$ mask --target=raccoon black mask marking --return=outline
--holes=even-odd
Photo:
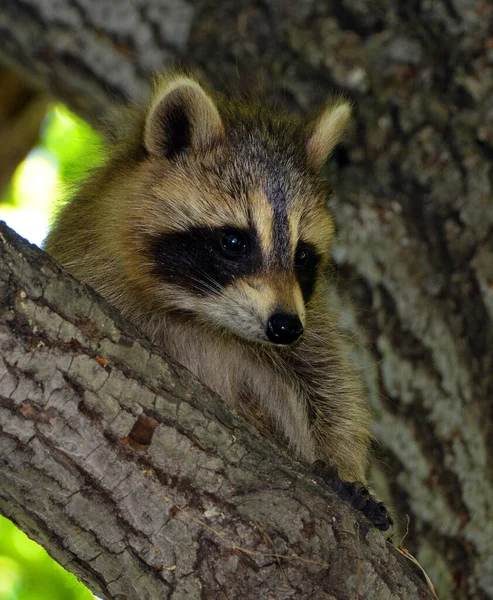
[[[254,229],[240,230],[230,227],[218,228],[202,227],[193,227],[185,231],[161,235],[150,240],[150,253],[155,263],[155,274],[166,281],[205,295],[218,293],[222,288],[234,283],[235,279],[261,272],[263,267],[263,259]]]

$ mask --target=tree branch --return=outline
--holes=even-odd
[[[0,234],[0,511],[43,545],[65,567],[75,572],[93,591],[109,599],[176,598],[350,598],[431,598],[425,586],[395,549],[357,513],[331,493],[301,465],[283,455],[181,367],[167,360],[95,293],[61,270],[52,259],[2,225]]]

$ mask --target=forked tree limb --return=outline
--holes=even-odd
[[[56,560],[79,576],[93,592],[108,600],[253,598],[376,599],[431,599],[431,595],[411,565],[363,517],[334,495],[302,465],[290,459],[265,440],[183,368],[169,361],[97,294],[65,273],[51,258],[1,224],[0,233],[0,511],[47,549]]]

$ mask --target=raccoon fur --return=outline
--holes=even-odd
[[[168,355],[177,360],[270,438],[307,463],[322,461],[337,468],[342,479],[365,481],[369,442],[369,415],[357,378],[342,356],[341,335],[327,306],[326,267],[334,226],[326,204],[326,188],[319,170],[343,134],[352,109],[342,98],[326,106],[317,119],[306,124],[247,100],[232,101],[209,92],[195,79],[177,72],[157,78],[148,106],[127,116],[132,125],[119,143],[109,149],[105,165],[94,171],[57,215],[44,247],[73,275],[91,285],[138,326]]]

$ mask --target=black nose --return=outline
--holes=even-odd
[[[267,325],[267,335],[269,340],[277,344],[291,344],[299,338],[303,332],[303,326],[298,316],[285,313],[275,313],[270,318]]]

